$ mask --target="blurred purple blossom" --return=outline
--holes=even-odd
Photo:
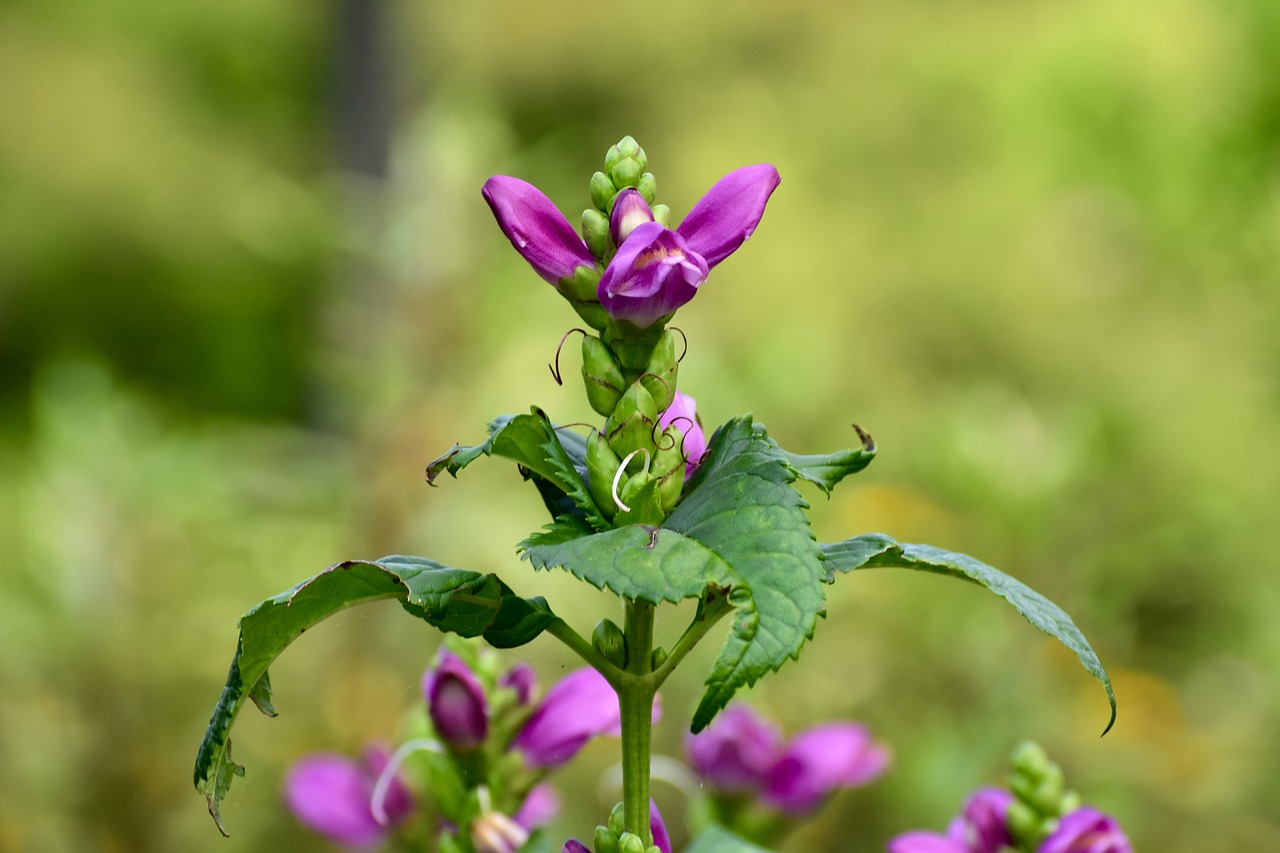
[[[1133,848],[1116,820],[1110,816],[1088,807],[1082,807],[1064,816],[1056,830],[1040,846],[1038,853],[1133,853]]]
[[[697,417],[695,398],[676,390],[672,403],[659,418],[658,429],[663,430],[674,424],[683,434],[681,452],[686,461],[685,479],[690,478],[705,455],[708,447],[707,439]]]
[[[456,654],[442,650],[438,664],[425,672],[422,686],[431,722],[438,736],[452,748],[462,751],[470,751],[483,744],[488,735],[489,714],[487,699],[483,687],[467,665]]]
[[[996,853],[1014,845],[1006,825],[1007,811],[1014,797],[1006,791],[996,788],[982,788],[969,797],[961,814],[952,821],[945,836],[933,832],[915,831],[895,837],[888,845],[889,853]]]
[[[293,765],[285,779],[284,796],[287,806],[301,823],[337,844],[360,849],[376,847],[395,825],[407,819],[414,811],[414,801],[408,789],[398,777],[393,778],[381,805],[388,820],[387,825],[380,824],[374,816],[372,796],[377,779],[387,765],[390,752],[383,747],[370,747],[359,761],[338,754],[317,754],[303,759]]]
[[[564,677],[551,688],[514,740],[511,747],[522,752],[528,765],[539,768],[555,768],[569,761],[591,738],[602,735],[620,735],[621,721],[617,697],[613,689],[597,671],[589,667],[577,670]],[[655,699],[654,720],[659,719],[659,706]]]
[[[874,741],[864,726],[848,723],[834,723],[808,729],[785,743],[776,729],[744,704],[730,706],[706,731],[686,738],[686,753],[695,772],[714,788],[730,793],[758,792],[762,802],[786,814],[797,817],[813,810],[835,789],[864,785],[882,773],[891,759],[887,748]]]

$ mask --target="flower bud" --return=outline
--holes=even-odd
[[[664,204],[653,204],[651,210],[654,220],[663,226],[669,228],[670,224],[671,212],[669,206]]]
[[[595,853],[618,853],[619,849],[619,843],[618,834],[613,832],[608,828],[604,826],[597,826],[595,832],[594,841]]]
[[[626,668],[626,640],[621,628],[611,620],[606,618],[599,621],[594,628],[592,636],[592,645],[606,660],[620,668]]]
[[[657,670],[666,662],[669,656],[667,651],[661,645],[654,648],[651,654],[651,670]]]
[[[611,811],[608,826],[615,836],[620,836],[625,830],[625,805],[622,801],[615,805]]]
[[[439,665],[425,674],[423,690],[432,724],[438,736],[452,749],[463,752],[474,750],[483,744],[488,734],[489,713],[486,696],[480,682],[460,658],[449,652],[443,652]]]
[[[621,464],[621,459],[612,450],[602,433],[594,431],[587,438],[586,458],[588,470],[588,488],[595,503],[608,518],[612,518],[618,509],[614,502],[612,490],[613,479]]]
[[[650,471],[657,481],[657,490],[660,504],[664,512],[670,513],[679,501],[686,478],[686,463],[682,450],[684,439],[683,433],[674,425],[666,428],[661,434]]]
[[[637,188],[646,201],[652,206],[656,197],[656,177],[650,172],[646,172],[641,175]]]
[[[577,266],[572,275],[560,279],[557,284],[558,291],[567,299],[573,302],[585,301],[590,302],[597,302],[597,289],[601,273],[598,268],[586,265]]]
[[[1028,805],[1019,799],[1015,799],[1009,804],[1006,819],[1006,826],[1011,837],[1016,841],[1030,848],[1036,847],[1046,834],[1042,829],[1040,816]]]
[[[584,210],[582,218],[582,229],[585,242],[588,248],[595,257],[603,261],[613,248],[610,235],[609,220],[600,210],[592,208]]]
[[[654,347],[644,374],[639,379],[653,397],[659,413],[665,412],[673,401],[677,382],[679,363],[676,354],[675,334],[669,330],[664,330]]]
[[[620,836],[619,841],[619,853],[647,853],[646,845],[638,835],[628,832]]]
[[[636,160],[629,158],[625,158],[618,161],[608,174],[614,185],[621,189],[629,187],[637,187],[643,172],[643,166]]]
[[[652,395],[638,382],[632,384],[623,394],[605,425],[605,434],[609,444],[615,453],[622,457],[639,450],[645,450],[652,456],[654,449],[652,436],[658,419],[657,407]]]
[[[665,520],[666,514],[663,510],[658,492],[658,482],[648,471],[642,471],[629,479],[621,490],[620,501],[627,509],[618,514],[615,521],[618,525],[639,524],[658,526]]]
[[[593,409],[600,415],[607,417],[613,413],[626,386],[621,367],[609,347],[597,337],[588,335],[583,337],[582,348],[582,373],[588,400]]]
[[[604,172],[595,172],[590,181],[589,190],[591,201],[598,211],[605,215],[609,212],[611,203],[619,190]]]

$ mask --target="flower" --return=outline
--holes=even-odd
[[[681,452],[686,461],[685,480],[691,477],[706,453],[708,445],[707,440],[696,413],[696,402],[694,398],[676,390],[671,404],[661,415],[658,422],[658,429],[663,430],[674,424],[683,434]]]
[[[1116,820],[1110,816],[1088,807],[1082,807],[1064,816],[1058,827],[1040,846],[1039,853],[1133,853],[1133,848]]]
[[[596,261],[573,227],[548,198],[534,186],[520,179],[507,176],[492,176],[483,186],[482,193],[503,232],[515,248],[542,278],[553,284],[573,275],[579,266],[595,267]]]
[[[472,750],[483,744],[488,734],[489,712],[484,689],[469,667],[454,653],[443,651],[437,666],[424,674],[423,692],[433,726],[440,738],[452,748],[464,752]]]
[[[337,754],[317,754],[301,760],[293,765],[286,777],[284,793],[286,804],[301,823],[337,844],[358,848],[372,848],[382,841],[392,826],[407,819],[414,809],[414,802],[408,789],[398,777],[393,779],[382,804],[389,823],[384,827],[374,816],[371,799],[376,780],[388,763],[389,751],[380,747],[370,747],[359,761]]]
[[[755,231],[770,196],[781,180],[775,168],[767,163],[736,169],[716,183],[674,231],[658,224],[638,191],[626,188],[616,197],[610,223],[618,252],[608,265],[598,285],[597,297],[611,318],[646,328],[691,300],[711,269],[733,253]]]
[[[801,733],[785,744],[776,730],[745,705],[735,705],[726,710],[708,730],[686,738],[686,752],[695,771],[711,786],[730,793],[757,792],[763,803],[792,817],[813,811],[834,789],[864,785],[883,772],[890,759],[888,749],[874,741],[864,726],[838,722],[815,727]]]
[[[536,698],[538,689],[537,676],[533,669],[528,664],[518,663],[502,675],[498,680],[498,687],[510,688],[515,691],[518,703],[522,706],[531,705]]]
[[[607,734],[615,736],[621,734],[621,720],[617,695],[601,674],[589,667],[571,672],[552,687],[511,744],[513,748],[522,752],[528,765],[538,768],[554,768],[566,763],[593,737]],[[654,721],[659,717],[659,707],[655,698]]]
[[[528,829],[533,829],[551,822],[559,813],[561,806],[561,799],[555,789],[547,782],[535,786],[530,790],[513,818],[517,824]]]
[[[996,853],[1014,845],[1006,823],[1007,811],[1014,798],[1008,792],[997,788],[978,789],[968,800],[961,814],[952,821],[945,836],[936,833],[919,831],[906,833],[893,839],[888,846],[889,853]]]

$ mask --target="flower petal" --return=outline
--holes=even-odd
[[[953,839],[964,844],[971,853],[996,853],[1014,844],[1007,827],[1007,813],[1014,796],[1002,789],[990,787],[979,789],[968,799],[961,814],[950,827],[949,834]]]
[[[718,181],[694,207],[677,230],[691,248],[705,259],[708,267],[714,267],[731,254],[753,233],[763,215],[769,197],[780,181],[777,170],[769,163],[739,168]]]
[[[750,792],[762,787],[769,771],[777,762],[782,748],[782,738],[777,729],[745,705],[736,704],[723,711],[711,726],[699,734],[685,737],[685,751],[692,769],[713,788],[725,792]],[[679,404],[681,395],[677,391],[677,401],[672,408]]]
[[[515,822],[529,830],[548,824],[558,815],[561,808],[561,798],[555,789],[548,783],[542,783],[531,789],[514,816]]]
[[[610,216],[610,230],[615,246],[621,246],[636,227],[646,222],[654,222],[654,217],[648,204],[638,190],[627,187],[616,196]]]
[[[684,305],[696,295],[698,286],[705,280],[709,268],[705,260],[690,248],[682,237],[656,222],[646,222],[635,227],[609,264],[600,280],[597,290],[598,300],[613,319],[628,321],[644,329]]]
[[[814,808],[835,788],[860,786],[879,775],[888,765],[890,758],[887,748],[875,742],[863,725],[836,723],[810,729],[794,738],[781,758],[769,773],[762,799],[770,805],[789,814],[803,814]]]
[[[338,844],[356,847],[372,847],[382,840],[388,830],[378,824],[372,813],[370,803],[374,781],[369,772],[358,762],[345,756],[333,754],[317,754],[295,763],[287,774],[284,787],[284,798],[289,808],[302,824]]]
[[[1115,818],[1085,806],[1063,817],[1057,829],[1044,841],[1039,849],[1040,853],[1133,853],[1133,848]]]
[[[523,706],[531,705],[536,698],[538,690],[537,676],[532,667],[523,663],[518,663],[502,675],[498,681],[498,686],[513,689],[516,693],[518,703]]]
[[[590,849],[578,840],[574,839],[569,839],[562,848],[562,853],[593,853]]]
[[[621,720],[617,696],[606,680],[595,670],[589,667],[574,671],[553,686],[512,743],[513,748],[522,751],[528,764],[537,768],[552,768],[566,763],[593,737],[603,735],[618,735],[621,731]],[[659,707],[655,699],[654,720],[659,717]]]
[[[500,227],[516,249],[542,278],[554,284],[561,279],[572,275],[577,267],[584,265],[594,267],[596,261],[573,227],[548,198],[534,186],[517,178],[506,176],[493,176],[485,183],[482,192]]]
[[[654,844],[664,853],[672,853],[672,845],[668,831],[655,802],[651,798],[650,805],[650,828]]]
[[[683,434],[681,452],[686,461],[685,480],[691,477],[705,455],[708,447],[707,438],[696,413],[696,402],[694,398],[676,390],[671,404],[659,418],[658,429],[663,430],[674,424]],[[725,718],[723,713],[719,719]],[[746,713],[751,713],[748,708]]]

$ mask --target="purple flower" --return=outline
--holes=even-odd
[[[488,704],[483,687],[465,663],[453,653],[443,651],[438,665],[424,674],[423,692],[433,726],[441,739],[451,747],[460,751],[470,751],[482,745],[488,734]]]
[[[569,839],[562,848],[562,853],[593,853],[590,849],[581,842],[575,839]]]
[[[698,735],[686,737],[686,754],[694,772],[716,790],[735,793],[758,790],[782,753],[782,739],[778,730],[745,705],[737,704],[726,709],[708,729]]]
[[[975,792],[966,803],[961,815],[953,820],[945,836],[931,832],[915,831],[894,838],[888,845],[889,853],[996,853],[1014,844],[1006,826],[1007,811],[1014,797],[1006,791],[995,788],[983,788]]]
[[[663,430],[674,424],[683,434],[681,452],[686,461],[686,480],[693,474],[706,452],[708,447],[707,440],[696,413],[696,401],[692,397],[676,390],[672,403],[659,418],[658,429]]]
[[[1133,853],[1132,846],[1114,818],[1088,807],[1084,807],[1074,811],[1062,818],[1058,828],[1041,845],[1038,853]]]
[[[606,680],[593,668],[584,668],[572,672],[553,686],[512,743],[512,747],[524,753],[527,764],[539,768],[554,768],[566,763],[593,737],[601,735],[617,735],[621,733],[620,711],[616,694]],[[654,720],[658,719],[659,709],[655,699]]]
[[[518,703],[522,706],[531,705],[536,699],[538,688],[537,677],[533,669],[526,664],[518,663],[500,677],[497,686],[511,688],[516,692]]]
[[[532,788],[514,816],[515,822],[526,829],[532,829],[550,823],[559,813],[561,806],[561,799],[555,789],[548,783],[543,783]]]
[[[514,177],[494,176],[485,182],[482,192],[500,227],[516,249],[542,278],[553,284],[573,275],[579,266],[595,267],[596,261],[573,227],[544,194],[531,184]]]
[[[610,316],[646,328],[692,299],[712,268],[725,259],[752,235],[762,216],[769,197],[781,180],[773,165],[761,164],[738,169],[718,181],[674,231],[656,222],[637,190],[624,190],[615,201],[610,225],[619,249],[600,279],[596,296]]]
[[[864,785],[883,772],[890,759],[887,749],[873,740],[863,725],[838,723],[809,728],[784,745],[777,732],[746,705],[735,705],[726,710],[705,732],[686,738],[686,752],[695,771],[712,786],[727,792],[758,792],[763,803],[790,816],[800,816],[816,808],[834,789]]]
[[[374,747],[367,750],[360,762],[337,754],[317,754],[295,763],[286,776],[284,795],[287,805],[301,823],[337,844],[363,849],[372,848],[382,841],[392,826],[407,819],[414,809],[413,797],[398,776],[393,779],[383,803],[389,826],[380,825],[373,815],[371,799],[376,780],[387,764],[389,753],[384,748]]]

